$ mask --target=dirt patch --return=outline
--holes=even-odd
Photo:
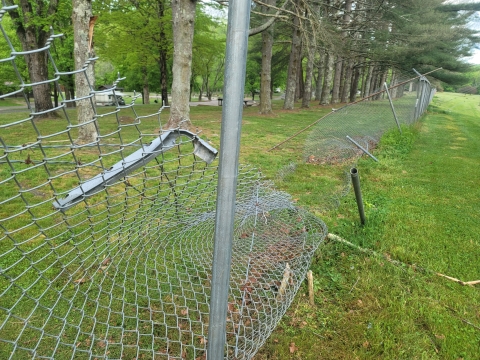
[[[135,119],[133,117],[127,116],[120,116],[119,118],[119,122],[122,124],[131,124],[135,122]]]

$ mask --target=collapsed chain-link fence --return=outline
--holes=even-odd
[[[379,161],[373,154],[373,150],[378,144],[382,135],[389,130],[396,129],[401,132],[403,126],[414,124],[426,110],[434,95],[436,90],[425,76],[421,75],[409,78],[406,74],[398,74],[391,78],[389,84],[385,83],[382,88],[371,91],[371,95],[332,111],[305,129],[308,133],[303,150],[303,160],[308,164],[327,166],[333,165],[337,167],[339,176],[329,189],[322,194],[323,198],[318,203],[318,207],[327,210],[337,207],[341,198],[349,192],[350,186],[350,169],[355,166],[360,155],[369,156],[375,161]],[[278,176],[281,181],[295,171],[298,164],[292,163],[282,168]],[[274,147],[275,148],[302,132],[303,130],[290,138]]]
[[[209,308],[217,178],[216,150],[191,131],[163,129],[160,117],[163,108],[153,114],[144,114],[134,106],[135,99],[125,105],[119,105],[116,95],[112,98],[116,106],[95,108],[94,101],[102,92],[91,89],[87,98],[94,109],[94,117],[86,121],[95,124],[98,140],[87,144],[77,141],[79,126],[75,109],[68,106],[81,100],[67,99],[59,83],[62,76],[86,76],[86,68],[76,72],[59,72],[49,49],[56,35],[51,37],[43,49],[22,52],[15,50],[2,27],[2,18],[8,9],[4,6],[0,11],[0,39],[11,48],[11,57],[0,59],[1,66],[10,68],[15,91],[0,95],[0,100],[15,95],[24,97],[28,109],[24,112],[2,113],[0,120],[0,301],[0,359],[48,358],[63,359],[205,359],[209,320]],[[323,222],[306,212],[294,207],[288,195],[277,191],[252,168],[242,166],[239,171],[225,350],[227,359],[250,359],[274,329],[293,299],[304,277],[314,253],[328,231]],[[16,64],[34,51],[43,51],[48,58],[53,72],[48,82],[57,88],[61,100],[57,108],[40,112],[32,107],[27,95],[38,83],[25,81]]]

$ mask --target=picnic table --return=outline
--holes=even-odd
[[[222,106],[223,102],[223,98],[219,98],[221,97],[217,98],[218,102],[218,106]],[[244,104],[244,107],[249,106],[248,102],[251,100],[247,100],[245,99],[243,100]]]

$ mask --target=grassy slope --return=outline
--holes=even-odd
[[[365,158],[358,163],[368,223],[364,228],[358,226],[358,215],[352,192],[347,196],[338,210],[323,215],[331,231],[362,247],[374,250],[384,256],[368,255],[344,244],[329,242],[319,252],[312,266],[315,279],[316,299],[315,306],[309,306],[303,291],[256,359],[456,359],[478,359],[480,355],[480,296],[478,288],[466,287],[439,277],[430,272],[419,271],[418,267],[446,274],[466,281],[480,279],[480,240],[478,235],[480,231],[480,187],[478,163],[480,156],[480,120],[479,97],[450,94],[438,94],[429,113],[415,129],[404,129],[404,136],[400,138],[396,132],[389,133],[375,153],[380,159],[379,164]],[[417,267],[393,265],[388,259],[395,259]]]

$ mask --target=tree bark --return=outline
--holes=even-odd
[[[320,105],[328,105],[329,103],[330,94],[332,78],[333,74],[334,60],[334,55],[329,52],[328,52],[326,56],[326,64],[325,75],[323,84],[321,97],[320,101]]]
[[[172,0],[173,37],[174,45],[172,74],[173,78],[172,87],[172,102],[170,110],[170,117],[166,127],[168,129],[180,127],[186,129],[191,128],[189,98],[190,100],[190,87],[192,59],[192,50],[195,19],[196,1],[188,0]]]
[[[377,89],[379,91],[384,89],[384,85],[386,82],[388,74],[388,68],[384,68],[384,70],[383,68],[380,75],[379,73],[379,80]],[[382,92],[377,95],[377,99],[384,98],[385,98],[386,95],[385,92]]]
[[[297,81],[295,95],[295,101],[297,101],[301,99],[303,99],[305,86],[303,76],[303,58],[304,57],[300,56],[298,69],[297,72]]]
[[[369,94],[367,95],[372,95],[376,92],[377,88],[376,86],[378,77],[378,68],[377,66],[373,66],[372,69],[372,75],[369,87]]]
[[[352,76],[354,61],[353,59],[349,59],[348,61],[345,61],[345,68],[346,66],[345,72],[345,76],[344,83],[341,94],[341,99],[339,100],[343,103],[347,103],[349,99],[350,89],[352,80]]]
[[[162,104],[169,107],[168,92],[168,82],[167,59],[167,51],[166,36],[163,21],[160,21],[160,28],[159,59],[160,80],[161,86],[161,92]],[[163,19],[165,15],[165,5],[164,0],[158,0],[158,15],[159,19]]]
[[[320,102],[322,92],[322,88],[325,72],[325,54],[323,50],[320,51],[318,70],[316,83],[315,98],[316,101]]]
[[[357,65],[354,69],[352,81],[350,89],[350,102],[355,102],[356,100],[358,88],[359,81],[361,77],[361,67]]]
[[[302,100],[302,108],[309,108],[309,104],[311,100],[312,94],[312,88],[313,84],[312,79],[313,79],[314,57],[314,51],[313,46],[308,52],[307,57],[306,74],[304,88],[304,94]]]
[[[168,83],[167,62],[167,56],[166,51],[162,50],[160,52],[159,64],[160,70],[161,90],[161,94],[162,104],[166,106],[169,106],[168,92]]]
[[[261,70],[260,91],[260,108],[259,112],[262,114],[268,114],[272,113],[272,88],[271,67],[273,50],[273,31],[274,25],[272,24],[268,29],[262,32],[262,66]]]
[[[149,89],[148,73],[147,68],[145,65],[142,69],[143,75],[143,100],[144,104],[150,104]]]
[[[295,96],[298,73],[299,64],[301,59],[301,37],[300,22],[298,16],[294,16],[293,27],[292,43],[291,47],[289,63],[287,75],[287,80],[285,98],[283,109],[290,110],[294,109]]]
[[[398,87],[396,87],[397,81],[397,72],[394,67],[393,69],[392,67],[392,74],[390,84],[390,89],[391,87],[390,94],[392,98],[393,99],[397,98],[397,93]]]
[[[370,61],[368,64],[368,69],[364,80],[365,86],[363,92],[363,98],[368,97],[370,94],[370,86],[373,75],[374,66]]]
[[[19,0],[19,6],[22,11],[22,17],[17,10],[8,11],[15,24],[17,35],[22,45],[23,52],[38,49],[45,46],[49,34],[43,25],[38,25],[36,20],[43,12],[48,3],[47,15],[52,15],[56,12],[58,5],[58,0],[53,0],[49,2],[35,2],[35,6],[28,0]],[[48,66],[47,53],[44,51],[25,55],[25,58],[29,75],[30,83],[35,84],[48,80]],[[51,98],[50,83],[45,83],[32,86],[32,90],[34,99],[35,112],[41,112],[53,109],[53,104]],[[58,117],[57,112],[48,112],[48,113],[37,117],[49,117],[54,118]],[[7,5],[13,5],[13,1],[7,1]]]
[[[338,55],[337,60],[337,61],[335,65],[335,73],[333,86],[332,91],[331,104],[335,104],[339,102],[339,93],[341,80],[341,76],[343,64],[343,59],[339,56]]]
[[[94,58],[93,47],[89,54],[89,31],[90,21],[92,17],[92,4],[90,0],[73,0],[73,8],[72,19],[74,31],[74,65],[76,70],[81,69],[85,64],[90,56]],[[79,127],[78,137],[76,143],[91,143],[97,141],[97,127],[95,121],[95,110],[90,99],[76,100],[78,123],[83,125]],[[95,80],[93,62],[82,72],[75,74],[75,84],[76,98],[81,98],[89,95],[90,91],[94,89]]]

